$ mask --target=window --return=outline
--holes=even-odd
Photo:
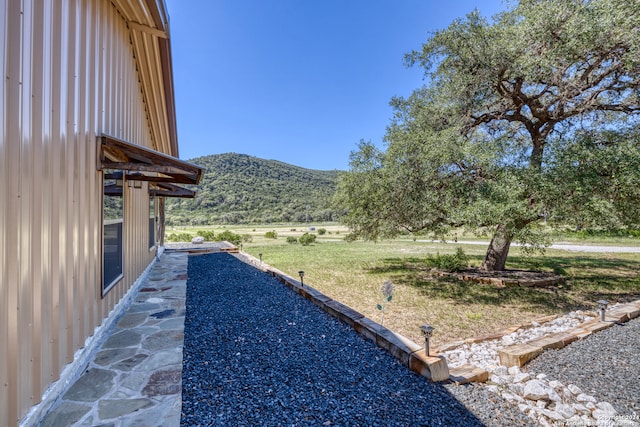
[[[107,170],[103,173],[103,268],[102,297],[123,277],[123,219],[124,215],[123,202],[123,175],[122,171]]]
[[[150,250],[154,249],[156,242],[156,225],[155,202],[155,197],[149,194],[149,246]]]

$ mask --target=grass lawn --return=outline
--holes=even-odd
[[[640,299],[640,254],[612,253],[581,253],[548,249],[544,256],[522,257],[518,247],[512,247],[506,268],[531,269],[552,271],[568,278],[564,284],[549,289],[494,286],[430,277],[424,261],[428,255],[452,253],[460,246],[470,258],[472,265],[481,265],[486,247],[479,245],[449,244],[425,242],[414,242],[411,238],[377,242],[345,242],[343,238],[347,231],[339,225],[315,226],[328,230],[325,235],[319,236],[316,245],[286,244],[287,235],[298,237],[309,229],[303,225],[278,226],[212,227],[216,233],[227,229],[240,234],[251,234],[253,242],[243,244],[243,250],[257,257],[260,252],[264,261],[297,279],[299,270],[305,270],[305,282],[332,298],[342,302],[380,323],[382,313],[375,307],[384,299],[380,289],[384,280],[391,279],[396,286],[394,298],[385,308],[384,325],[419,343],[423,340],[419,326],[427,322],[436,328],[432,343],[436,345],[498,331],[510,326],[528,322],[538,317],[581,309],[595,312],[597,300],[604,298],[614,303]],[[264,233],[271,230],[277,231],[278,239],[266,239]],[[637,238],[628,244],[637,244]]]

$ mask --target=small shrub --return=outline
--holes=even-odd
[[[265,234],[265,238],[276,239],[277,239],[277,232],[274,230],[270,231],[267,231]]]
[[[442,255],[438,253],[435,257],[430,255],[427,259],[427,264],[440,269],[447,271],[460,271],[468,267],[468,257],[461,248],[457,247],[455,254],[446,254]]]
[[[244,234],[240,237],[242,237],[242,242],[249,243],[251,243],[253,240],[253,236],[250,234]]]
[[[167,238],[168,241],[175,242],[189,242],[193,239],[193,235],[189,233],[183,232],[181,233],[171,233]]]
[[[307,246],[313,243],[315,243],[316,239],[316,234],[304,233],[298,240],[300,244],[304,245],[302,246]]]
[[[215,237],[215,233],[213,231],[207,230],[201,230],[196,233],[196,236],[200,236],[205,238],[206,241],[214,241]]]
[[[325,228],[321,228],[317,230],[318,234],[318,235],[322,235],[326,234],[327,230]]]
[[[225,230],[217,235],[216,237],[216,241],[227,241],[235,245],[239,245],[242,241],[242,236],[229,230]]]
[[[566,234],[582,239],[603,238],[636,238],[640,237],[640,230],[632,229],[606,229],[602,230],[598,229],[584,229],[580,228],[573,231],[567,231]]]
[[[298,243],[298,239],[292,236],[288,236],[286,240],[286,242],[290,244],[294,244]]]
[[[344,238],[345,241],[348,242],[354,242],[359,239],[358,238],[357,235],[356,235],[352,233],[348,233]]]

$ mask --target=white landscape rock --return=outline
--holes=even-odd
[[[508,385],[509,390],[518,395],[519,396],[524,396],[524,384],[520,383],[515,383]]]
[[[571,406],[581,415],[589,415],[591,412],[592,411],[585,406],[581,404],[578,403]]]
[[[558,403],[562,403],[562,397],[550,386],[549,385],[549,389],[548,398],[552,401]]]
[[[554,411],[548,409],[544,409],[540,411],[542,415],[546,416],[545,417],[554,421],[565,421],[565,418],[561,415]]]
[[[562,390],[563,386],[562,383],[556,380],[551,380],[553,381],[549,381],[549,386],[555,390]]]
[[[513,367],[509,367],[507,372],[511,375],[515,375],[514,376],[522,372],[518,366],[511,366]]]
[[[616,414],[615,409],[607,402],[598,402],[595,397],[585,394],[580,388],[573,384],[566,386],[559,381],[549,378],[544,374],[538,374],[531,372],[523,372],[516,366],[508,368],[500,364],[498,351],[510,345],[524,343],[551,333],[564,332],[594,318],[581,311],[576,311],[543,324],[533,322],[532,327],[520,329],[501,338],[470,344],[463,344],[442,352],[450,368],[471,364],[489,371],[489,382],[486,386],[489,391],[496,393],[514,404],[524,413],[543,426],[572,425],[598,425],[598,417],[611,420]]]
[[[513,380],[514,383],[518,383],[525,382],[531,379],[531,378],[530,374],[526,373],[517,373],[519,374],[515,374]]]
[[[575,408],[572,405],[559,403],[554,406],[554,411],[559,414],[566,419],[570,419],[575,416],[577,412]]]
[[[588,395],[584,393],[580,393],[576,398],[577,401],[585,403],[586,402],[590,402],[595,404],[598,401],[592,396]]]
[[[611,404],[607,402],[600,402],[596,404],[597,409],[594,410],[592,414],[597,419],[610,419],[614,417],[617,413]]]
[[[494,375],[490,375],[489,380],[493,383],[499,385],[505,385],[509,383],[510,382],[508,377],[492,374]]]
[[[191,242],[193,244],[203,244],[205,240],[204,237],[200,236],[197,236],[193,238]]]
[[[540,400],[549,400],[549,392],[551,389],[540,380],[535,379],[527,382],[524,386],[524,399],[539,401]]]
[[[569,384],[567,387],[568,390],[573,394],[577,396],[583,393],[581,389],[580,388],[573,384]]]

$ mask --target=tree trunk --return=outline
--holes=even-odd
[[[485,259],[482,265],[481,269],[487,271],[500,271],[504,270],[508,253],[513,236],[513,232],[503,225],[498,225],[493,236],[486,253]]]

